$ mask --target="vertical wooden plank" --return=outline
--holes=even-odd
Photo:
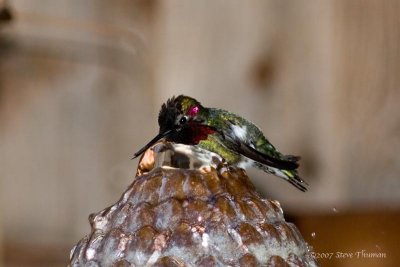
[[[332,137],[330,112],[332,112],[330,79],[332,62],[330,40],[331,6],[328,1],[313,2],[305,1],[284,2],[278,1],[172,1],[160,3],[156,26],[155,55],[156,53],[155,88],[160,102],[174,94],[184,93],[200,99],[206,105],[230,110],[251,120],[260,126],[272,142],[285,153],[303,154],[304,175],[312,185],[312,192],[300,195],[280,180],[262,173],[250,170],[251,175],[261,189],[292,207],[294,211],[299,211],[305,202],[311,205],[326,205],[344,199],[341,184],[343,179],[330,179],[330,177],[343,177],[334,159],[340,158]],[[321,190],[329,186],[330,190]]]
[[[398,74],[400,69],[400,3],[396,1],[335,1],[335,21],[336,25],[335,36],[336,53],[335,76],[337,89],[335,94],[336,118],[340,133],[342,137],[343,155],[348,181],[347,187],[349,199],[355,205],[374,207],[377,202],[390,206],[396,205],[400,199],[400,183],[398,178],[400,171],[400,157],[398,152],[400,148],[400,138],[399,131],[400,111],[398,103],[400,96],[400,78]]]
[[[1,126],[0,150],[2,162],[0,170],[1,184],[0,193],[2,213],[7,214],[2,219],[7,239],[16,242],[42,242],[48,244],[63,242],[72,244],[89,231],[87,218],[90,213],[102,209],[116,200],[134,175],[136,162],[129,160],[132,154],[157,127],[147,122],[148,118],[155,117],[151,103],[152,94],[148,87],[147,47],[147,6],[131,1],[59,1],[54,5],[44,1],[13,1],[18,20],[2,32],[0,47],[0,114]]]

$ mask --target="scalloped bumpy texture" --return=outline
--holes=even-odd
[[[306,243],[295,226],[285,221],[279,203],[261,198],[244,171],[238,168],[226,167],[191,169],[181,169],[154,166],[153,153],[146,153],[139,165],[138,176],[116,204],[100,212],[89,217],[92,229],[91,234],[82,239],[72,250],[70,266],[317,266]]]

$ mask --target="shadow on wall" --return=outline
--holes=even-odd
[[[7,23],[11,21],[13,17],[12,14],[10,7],[7,5],[5,1],[1,2],[0,3],[0,24],[5,23]]]

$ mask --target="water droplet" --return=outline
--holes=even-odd
[[[334,213],[339,213],[339,210],[335,207],[333,207],[332,210]]]
[[[381,250],[380,246],[379,245],[375,245],[375,247],[380,250]]]
[[[312,238],[315,238],[316,237],[316,233],[314,232],[312,232],[311,235]]]

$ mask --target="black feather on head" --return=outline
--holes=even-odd
[[[160,127],[160,132],[163,132],[174,127],[176,119],[177,116],[182,113],[180,103],[176,100],[181,96],[178,96],[178,98],[173,97],[167,100],[167,102],[163,104],[159,113],[158,119],[158,123]]]

